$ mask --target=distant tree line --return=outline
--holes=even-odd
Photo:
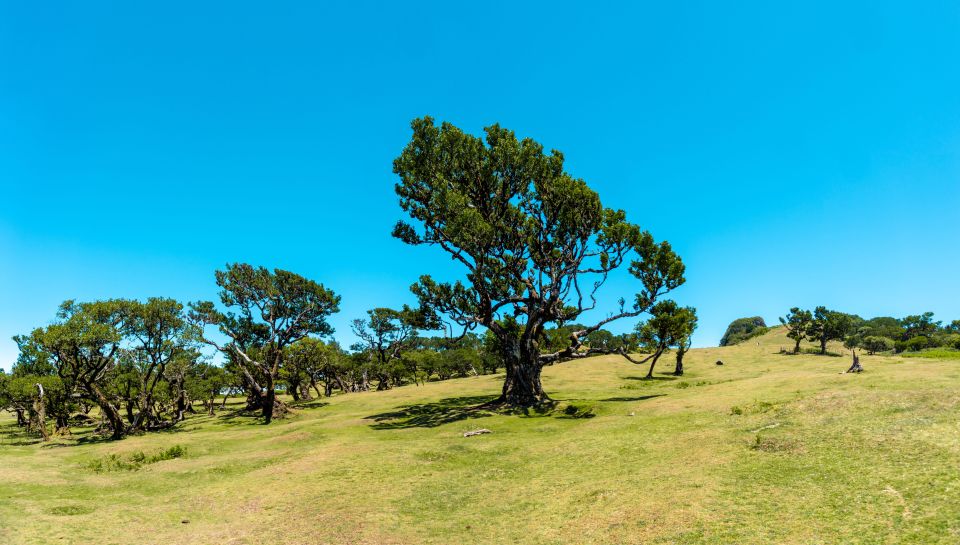
[[[871,354],[886,352],[898,353],[919,351],[932,348],[960,349],[960,319],[947,323],[934,320],[934,313],[927,312],[902,318],[880,317],[865,319],[857,315],[828,309],[821,305],[811,311],[794,307],[780,320],[787,330],[787,336],[795,342],[792,352],[800,353],[802,341],[817,343],[820,354],[826,354],[829,341],[842,341],[847,348],[861,348]]]

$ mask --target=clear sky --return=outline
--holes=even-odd
[[[390,164],[409,138],[409,120],[427,114],[475,133],[494,121],[566,153],[570,172],[588,181],[605,202],[674,246],[688,265],[687,283],[674,297],[700,310],[696,345],[714,345],[731,319],[754,314],[773,322],[791,306],[824,305],[866,316],[935,311],[940,319],[960,319],[960,3],[946,2],[670,2],[590,3],[450,2],[31,2],[0,0],[0,364],[8,369],[17,352],[9,337],[50,321],[61,300],[165,295],[187,300],[215,298],[213,270],[235,260],[288,269],[322,282],[343,296],[342,312],[333,319],[339,340],[350,344],[348,322],[371,307],[413,303],[407,287],[423,272],[454,270],[438,249],[406,247],[388,234],[400,215]],[[607,306],[636,290],[620,277],[605,290]]]

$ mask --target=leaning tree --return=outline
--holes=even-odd
[[[795,341],[794,354],[800,353],[800,343],[805,340],[810,332],[813,321],[813,314],[808,310],[803,310],[797,307],[792,307],[786,317],[780,317],[779,320],[788,330],[787,337]]]
[[[484,326],[494,335],[507,371],[499,403],[528,407],[549,399],[542,389],[540,376],[543,365],[603,352],[604,348],[583,348],[583,337],[614,321],[642,315],[664,294],[683,283],[684,266],[667,242],[656,243],[650,234],[627,220],[624,211],[604,208],[597,193],[583,181],[564,172],[564,156],[555,150],[548,153],[533,139],[518,140],[513,132],[496,125],[486,128],[485,140],[465,133],[447,122],[437,127],[429,116],[412,121],[413,138],[393,164],[400,181],[396,186],[401,206],[413,222],[398,221],[392,234],[408,244],[438,246],[466,270],[466,281],[440,282],[425,274],[412,288],[423,309],[444,316],[467,331]],[[639,290],[628,303],[621,297],[618,309],[596,322],[570,333],[567,347],[544,353],[540,345],[546,326],[580,322],[581,315],[597,307],[597,294],[612,272],[624,266],[639,283]]]
[[[676,340],[675,344],[677,348],[676,355],[674,375],[680,376],[684,375],[683,359],[692,346],[692,336],[698,324],[698,319],[695,308],[691,307],[684,307],[678,310],[674,322]]]
[[[127,302],[122,300],[97,301],[90,303],[80,303],[70,300],[61,305],[57,315],[58,320],[51,325],[36,329],[31,333],[30,341],[47,354],[59,377],[81,397],[97,405],[110,426],[114,440],[121,438],[129,431],[113,399],[106,391],[107,378],[115,368],[124,340],[121,328],[126,315]]]
[[[245,264],[232,264],[222,271],[216,271],[216,281],[221,290],[219,295],[222,305],[230,310],[221,313],[210,301],[191,303],[191,318],[202,326],[215,324],[221,333],[229,339],[229,343],[221,343],[207,334],[203,340],[227,355],[238,367],[253,401],[258,405],[265,422],[270,424],[276,407],[284,409],[276,397],[276,382],[283,360],[285,347],[309,335],[325,336],[333,333],[333,329],[327,321],[328,316],[338,311],[340,297],[320,284],[294,273],[279,269],[270,270]]]
[[[696,310],[692,307],[681,307],[671,300],[663,300],[656,303],[650,310],[650,319],[637,325],[636,329],[639,342],[650,354],[646,359],[651,361],[646,378],[652,378],[655,366],[659,358],[672,346],[678,346],[677,359],[677,365],[673,374],[679,376],[683,374],[683,357],[689,348],[689,342],[697,323]]]

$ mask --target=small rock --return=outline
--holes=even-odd
[[[463,437],[469,437],[483,434],[487,434],[492,433],[492,431],[488,429],[477,429],[479,430],[467,431],[469,432],[464,432]]]
[[[630,412],[628,416],[635,416],[635,412]]]
[[[723,361],[721,360],[717,360],[716,363],[716,365],[721,366],[719,365],[724,365]]]

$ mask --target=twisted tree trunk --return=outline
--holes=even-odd
[[[675,376],[682,376],[684,372],[683,367],[683,359],[685,354],[687,350],[682,346],[678,350],[676,356],[676,363],[675,370],[673,374]]]
[[[44,441],[49,441],[49,434],[46,425],[46,419],[44,395],[44,391],[43,387],[40,383],[36,383],[35,385],[38,391],[38,396],[34,403],[34,410],[37,416],[37,427]]]
[[[126,431],[126,427],[122,418],[119,412],[97,385],[93,383],[87,383],[85,388],[94,398],[101,411],[102,415],[109,423],[112,429],[112,439],[122,439]]]
[[[541,361],[538,343],[532,339],[522,339],[507,344],[503,353],[503,358],[506,364],[506,376],[501,395],[497,402],[517,407],[530,407],[551,401],[542,388],[541,373],[543,365]]]
[[[648,372],[646,376],[647,379],[653,378],[653,373],[655,365],[657,361],[662,354],[662,351],[658,350],[654,355],[651,362]]]
[[[17,420],[17,427],[24,427],[28,425],[28,421],[25,417],[25,409],[19,406],[14,409],[16,414]]]

